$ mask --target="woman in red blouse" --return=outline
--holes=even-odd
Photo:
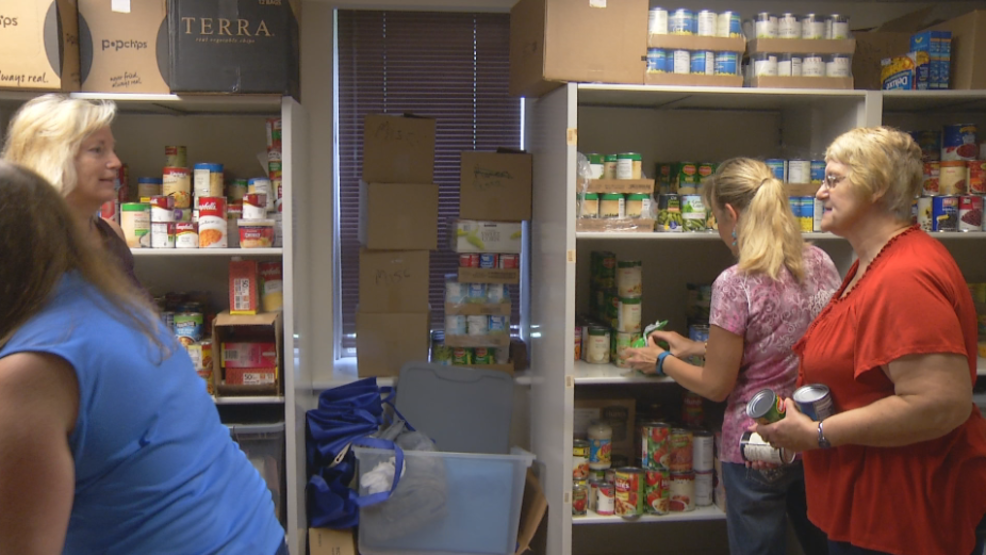
[[[847,238],[858,258],[837,293],[794,348],[800,357],[799,384],[820,383],[829,386],[835,412],[819,423],[798,412],[792,400],[786,399],[787,417],[776,424],[753,428],[774,446],[803,452],[809,518],[828,534],[830,554],[961,555],[983,551],[974,531],[986,511],[986,422],[972,402],[972,389],[977,373],[977,325],[975,305],[958,266],[942,244],[909,222],[913,198],[920,192],[922,177],[921,151],[909,135],[890,128],[857,128],[838,137],[826,151],[826,177],[816,196],[823,204],[822,229]]]

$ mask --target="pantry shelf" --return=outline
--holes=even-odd
[[[97,93],[73,92],[69,95],[74,98],[93,100],[110,100],[116,103],[119,111],[125,113],[175,115],[208,115],[212,114],[225,115],[278,115],[281,111],[282,96],[258,94],[254,95],[216,94],[182,94]],[[0,105],[14,106],[47,93],[43,91],[0,91]]]
[[[918,90],[910,91],[883,91],[883,108],[885,112],[916,112],[921,113],[929,111],[974,112],[986,112],[986,91],[978,90]]]
[[[682,241],[722,241],[717,232],[713,231],[706,232],[673,233],[619,232],[576,232],[576,240],[659,240]],[[832,239],[843,240],[845,239],[828,232],[802,233],[805,240],[828,240]],[[986,237],[984,232],[981,237]]]
[[[672,378],[645,375],[627,368],[621,368],[611,364],[593,364],[582,361],[575,361],[573,374],[576,385],[630,384],[650,384],[673,383]]]
[[[644,515],[634,519],[625,519],[619,516],[611,515],[599,515],[589,510],[587,516],[572,516],[572,525],[605,524],[640,524],[697,521],[704,521],[725,520],[726,516],[724,512],[715,505],[705,507],[699,507],[692,511],[686,512],[672,512],[665,515]]]
[[[866,91],[857,90],[800,89],[755,88],[745,87],[686,87],[643,85],[623,85],[579,84],[578,89],[578,102],[579,106],[628,107],[675,110],[684,109],[777,111],[783,108],[808,105],[821,101],[842,101],[859,102],[866,98]]]
[[[315,393],[350,383],[360,379],[357,372],[357,361],[356,357],[347,357],[336,360],[333,366],[332,378],[328,380],[317,380],[312,383],[312,389]],[[532,383],[532,377],[529,370],[517,372],[514,374],[515,384],[519,386],[530,386]],[[377,377],[377,384],[380,386],[395,386],[397,383],[397,379],[393,377]]]
[[[241,257],[283,256],[283,248],[229,248],[171,249],[166,249],[138,248],[130,250],[135,257]]]
[[[282,396],[245,396],[241,397],[212,397],[217,405],[249,405],[272,404],[283,404],[286,399]]]

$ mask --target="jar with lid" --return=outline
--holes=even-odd
[[[589,463],[590,469],[608,469],[611,465],[612,438],[613,434],[612,428],[609,424],[602,422],[594,422],[587,430],[590,446]]]
[[[623,194],[617,193],[605,193],[601,195],[599,211],[599,217],[605,219],[617,219],[625,217],[625,198]]]
[[[617,164],[618,162],[616,154],[609,154],[604,156],[604,166],[603,179],[617,179]]]
[[[596,193],[586,193],[581,202],[581,207],[579,215],[580,218],[595,219],[599,217],[599,195]]]

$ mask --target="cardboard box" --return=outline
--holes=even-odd
[[[852,90],[854,87],[854,79],[851,77],[814,77],[792,76],[774,76],[762,75],[753,77],[750,81],[750,87],[769,88],[804,88],[819,89]]]
[[[168,69],[169,41],[167,22],[167,0],[130,0],[125,2],[130,12],[114,11],[115,4],[104,0],[79,0],[79,17],[81,90],[89,92],[120,93],[153,93],[168,94],[170,90],[167,80]]]
[[[651,179],[631,180],[633,179],[590,179],[586,192],[593,193],[638,193],[653,194],[655,187],[655,180]]]
[[[512,307],[510,302],[503,302],[501,303],[462,303],[458,304],[450,303],[445,303],[445,315],[488,315],[510,316]]]
[[[929,28],[930,31],[948,31],[952,32],[951,51],[950,85],[952,89],[968,90],[973,89],[986,89],[986,10],[976,10]]]
[[[463,283],[509,284],[520,284],[520,269],[493,269],[471,268],[464,268],[460,267],[458,270],[458,282]]]
[[[257,313],[259,302],[259,279],[258,260],[231,260],[229,264],[229,301],[230,313],[236,315],[253,315]]]
[[[686,74],[664,73],[658,73],[646,72],[644,78],[644,84],[651,85],[686,86],[727,87],[743,87],[743,78],[739,76],[725,75]]]
[[[745,39],[741,37],[716,37],[689,35],[657,34],[649,34],[647,40],[648,48],[656,48],[685,50],[728,51],[742,54],[747,48]]]
[[[361,311],[366,312],[398,313],[403,312],[424,312],[428,310],[430,254],[428,251],[372,251],[361,249],[359,259],[359,306]]]
[[[531,219],[532,177],[532,155],[524,153],[498,153],[469,151],[461,153],[460,180],[460,217],[467,219],[501,221],[519,221]]]
[[[368,183],[362,180],[360,184],[359,207],[360,211],[358,235],[361,245],[371,250],[436,250],[438,233],[438,184],[428,184]]]
[[[793,39],[771,38],[757,38],[747,43],[747,52],[751,54],[760,53],[775,53],[779,52],[797,54],[839,54],[854,55],[856,48],[855,39],[833,40]]]
[[[857,46],[852,61],[852,72],[855,89],[876,90],[882,90],[881,64],[882,60],[896,55],[904,54],[909,51],[911,33],[905,32],[891,32],[871,31],[869,32],[856,32],[854,36]]]
[[[276,343],[270,342],[223,342],[221,348],[222,366],[226,369],[236,368],[247,369],[276,367],[278,359]]]
[[[63,91],[74,91],[79,89],[79,42],[77,7],[75,0],[0,0],[0,28],[4,29],[0,37],[0,88]]]
[[[168,24],[170,39],[169,81],[172,92],[203,92],[284,94],[300,98],[299,24],[300,0],[168,0]]]
[[[612,453],[628,456],[631,466],[639,463],[639,453],[634,452],[635,422],[635,400],[631,398],[617,399],[577,399],[575,400],[574,415],[574,436],[578,439],[586,439],[588,426],[594,421],[605,421],[613,427]]]
[[[364,132],[362,180],[372,183],[433,183],[435,150],[436,120],[429,118],[408,115],[367,115],[364,121]]]
[[[445,345],[449,347],[477,347],[500,348],[508,348],[512,342],[508,332],[498,332],[484,335],[445,335]]]
[[[522,245],[522,223],[511,223],[465,220],[456,220],[451,223],[448,235],[450,243],[451,250],[460,253],[501,253],[520,254]]]
[[[229,383],[224,372],[221,356],[213,356],[213,379],[217,396],[238,396],[277,395],[281,389],[280,379],[283,343],[282,338],[283,330],[281,312],[261,313],[254,315],[232,315],[225,310],[214,318],[212,335],[214,348],[221,349],[224,343],[232,342],[273,341],[276,347],[276,362],[274,382],[254,385],[244,383],[246,376],[235,372],[232,381],[241,383]]]
[[[276,367],[259,367],[255,368],[227,368],[225,372],[225,382],[228,385],[245,386],[254,386],[271,385],[276,384],[277,376],[277,371]]]
[[[519,0],[511,10],[510,53],[510,95],[538,97],[567,82],[588,82],[641,84],[645,66],[649,0],[599,0],[576,2],[565,0]]]
[[[355,535],[353,529],[340,530],[336,530],[324,528],[309,528],[309,550],[311,555],[358,555]]]
[[[356,316],[357,367],[359,377],[375,376],[380,377],[398,377],[401,368],[408,362],[427,362],[430,343],[430,312],[408,313],[367,313],[360,310]]]

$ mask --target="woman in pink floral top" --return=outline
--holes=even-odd
[[[826,537],[807,520],[802,463],[762,469],[746,467],[738,449],[741,436],[753,422],[745,415],[746,404],[755,393],[768,387],[782,397],[790,397],[797,378],[798,357],[791,350],[840,285],[840,277],[831,259],[822,250],[804,243],[798,224],[791,211],[783,184],[762,161],[739,157],[722,163],[702,194],[718,220],[720,236],[738,259],[738,263],[722,272],[713,285],[708,343],[695,342],[674,332],[654,332],[647,348],[632,350],[631,365],[646,372],[667,374],[682,386],[715,402],[728,401],[722,428],[722,464],[727,503],[727,526],[731,555],[783,555],[786,550],[786,514],[788,515],[806,554],[826,553]],[[705,356],[705,367],[690,365],[684,360],[692,356]],[[661,339],[670,345],[669,353],[656,345]]]

